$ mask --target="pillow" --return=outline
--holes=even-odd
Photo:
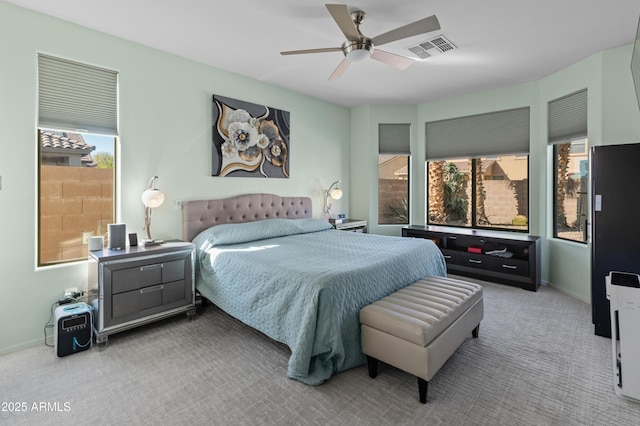
[[[225,224],[214,226],[200,233],[193,241],[197,246],[201,246],[203,242],[208,242],[210,246],[216,246],[242,243],[290,235],[317,232],[334,228],[327,222],[319,219],[307,218],[302,219],[269,219],[245,223]]]

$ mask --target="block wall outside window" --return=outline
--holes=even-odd
[[[528,155],[503,155],[494,157],[446,159],[427,162],[427,223],[431,225],[444,225],[460,227],[498,229],[518,231],[528,231]]]
[[[39,248],[38,265],[45,265],[77,260],[88,259],[88,238],[95,236],[104,236],[106,241],[107,225],[114,222],[114,183],[115,179],[114,156],[114,137],[95,137],[91,138],[100,142],[100,148],[85,142],[83,135],[75,133],[40,130],[39,200]],[[74,157],[73,150],[80,148],[88,153]],[[53,137],[46,138],[46,134]]]

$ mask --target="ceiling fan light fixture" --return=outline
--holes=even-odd
[[[359,49],[357,50],[353,50],[347,53],[346,57],[351,61],[354,62],[362,61],[370,57],[371,53],[370,51],[363,49]]]
[[[364,39],[357,41],[348,41],[343,44],[342,48],[345,55],[350,61],[355,62],[361,61],[366,59],[370,57],[373,52],[374,47],[370,39]]]

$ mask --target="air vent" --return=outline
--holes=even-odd
[[[452,50],[456,49],[456,46],[450,41],[442,35],[438,35],[438,36],[412,46],[408,47],[408,50],[417,56],[422,59],[426,59],[433,56]]]

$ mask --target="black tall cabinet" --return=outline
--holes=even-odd
[[[605,277],[612,271],[640,273],[640,144],[594,146],[591,153],[592,203],[592,279],[591,283],[592,315],[596,335],[611,337],[610,305],[606,295]]]

